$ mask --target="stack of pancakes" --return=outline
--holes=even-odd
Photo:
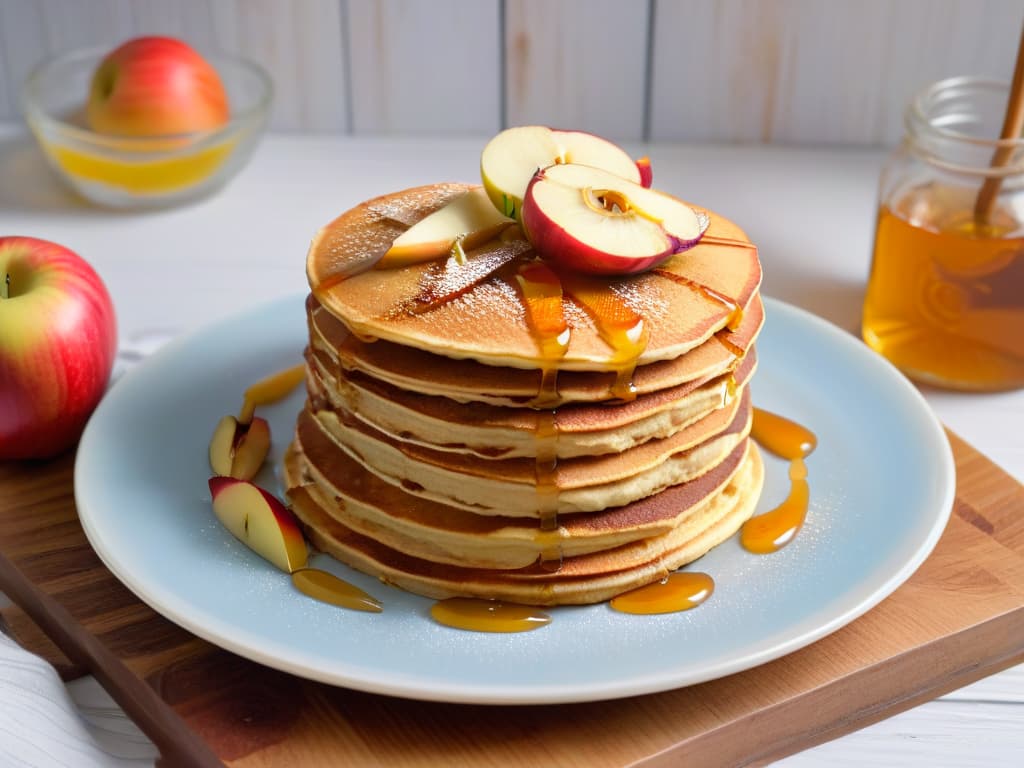
[[[661,578],[731,536],[750,515],[760,494],[764,470],[749,434],[752,412],[747,384],[756,366],[754,342],[763,322],[758,254],[740,229],[713,213],[702,243],[649,272],[627,277],[589,278],[558,272],[564,327],[556,354],[519,277],[538,257],[516,226],[468,254],[464,264],[451,257],[390,269],[372,268],[398,235],[470,188],[446,183],[413,189],[369,201],[344,214],[320,232],[309,253],[307,400],[283,466],[287,495],[313,546],[387,582],[430,597],[470,596],[541,605],[598,602]]]

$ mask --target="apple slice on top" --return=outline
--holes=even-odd
[[[523,226],[530,241],[545,259],[580,272],[611,275],[642,272],[697,243],[707,225],[707,218],[699,215],[685,203],[669,195],[640,185],[598,168],[571,164],[551,166],[537,172],[528,186],[522,210]]]
[[[515,221],[498,212],[490,202],[483,188],[474,188],[418,222],[397,238],[376,265],[377,268],[393,268],[446,256],[455,248],[470,249],[486,242]]]
[[[643,172],[624,150],[609,141],[585,132],[556,130],[542,126],[519,126],[502,131],[485,146],[481,156],[481,174],[484,186],[492,202],[503,214],[518,219],[527,188],[536,170],[556,164],[580,164],[600,168],[639,184],[645,176],[650,181],[650,166],[647,160]]]

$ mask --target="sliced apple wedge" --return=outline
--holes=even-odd
[[[514,224],[514,220],[503,215],[491,204],[483,188],[474,188],[418,222],[397,238],[374,268],[392,268],[448,256],[456,244],[467,250],[482,244],[494,237],[510,224]]]
[[[212,477],[209,481],[213,509],[216,516],[228,531],[254,551],[288,574],[307,565],[307,547],[298,523],[292,512],[270,493],[247,481],[224,477]]]
[[[554,164],[575,163],[601,168],[633,182],[640,183],[642,178],[641,170],[625,151],[610,141],[585,132],[556,130],[542,126],[519,126],[502,131],[485,146],[481,156],[481,174],[484,186],[491,201],[504,215],[520,219],[520,213],[527,186],[536,171]]]
[[[707,218],[699,215],[685,203],[667,194],[641,186],[602,169],[573,164],[551,166],[536,173],[527,190],[522,212],[523,227],[531,243],[546,260],[583,273],[611,275],[636,273],[650,269],[671,256],[696,245],[706,227]]]
[[[258,473],[269,452],[271,442],[269,425],[265,419],[258,417],[252,418],[248,424],[242,423],[233,416],[228,415],[222,418],[215,427],[209,446],[209,458],[211,467],[215,474],[248,481]]]

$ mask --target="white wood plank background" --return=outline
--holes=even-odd
[[[901,136],[903,108],[915,92],[930,82],[953,75],[971,74],[1010,80],[1024,16],[1023,0],[862,0],[858,2],[823,2],[819,0],[655,0],[650,138],[658,140],[696,140],[813,143],[892,144]]]
[[[512,125],[539,123],[562,127],[583,127],[592,132],[615,139],[642,139],[644,134],[649,3],[614,0],[564,0],[554,3],[543,0],[507,0],[505,17],[506,83],[507,124]]]
[[[175,34],[201,47],[234,51],[261,61],[277,84],[272,129],[292,132],[426,135],[494,133],[500,126],[535,122],[586,129],[617,139],[799,143],[893,144],[900,134],[902,108],[918,88],[940,77],[970,73],[1009,79],[1024,14],[1023,0],[370,0],[0,0],[0,120],[18,119],[18,89],[30,68],[47,55],[83,45],[111,46],[138,34]]]
[[[434,0],[430,2],[409,2],[405,0],[380,0],[376,2],[348,1],[347,47],[352,74],[352,130],[358,134],[492,134],[500,130],[502,90],[499,85],[501,76],[500,5],[498,0]]]

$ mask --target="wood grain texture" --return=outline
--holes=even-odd
[[[538,124],[585,130],[613,139],[641,139],[644,131],[649,3],[643,2],[623,3],[616,0],[565,0],[556,4],[539,0],[507,0],[505,19],[506,72],[505,77],[507,125]]]
[[[159,696],[154,690],[132,672],[100,637],[91,633],[74,620],[61,603],[35,585],[4,555],[0,552],[0,588],[45,632],[66,655],[91,671],[99,682],[111,691],[118,703],[149,737],[161,754],[160,765],[188,768],[215,768],[222,763],[211,750]]]
[[[915,0],[824,3],[813,0],[761,0],[755,4],[736,0],[656,0],[650,109],[651,139],[799,143],[894,144],[902,134],[902,111],[915,93],[930,82],[950,76],[971,74],[1010,80],[1024,9],[1022,0]]]
[[[428,4],[412,0],[381,0],[377,2],[347,2],[347,43],[352,73],[353,132],[357,134],[465,134],[488,135],[499,131],[501,110],[501,50],[498,0],[434,0]]]
[[[480,707],[408,701],[324,686],[267,669],[198,640],[143,606],[100,566],[78,527],[70,492],[71,457],[51,463],[0,463],[0,547],[36,584],[54,596],[86,627],[147,681],[228,764],[240,766],[351,764],[371,766],[508,766],[731,765],[761,764],[855,730],[1024,659],[1024,488],[953,435],[959,487],[954,514],[934,553],[907,583],[865,616],[805,649],[752,670],[689,688],[625,700],[545,707]],[[12,608],[3,612],[18,638],[35,651],[24,617]]]

